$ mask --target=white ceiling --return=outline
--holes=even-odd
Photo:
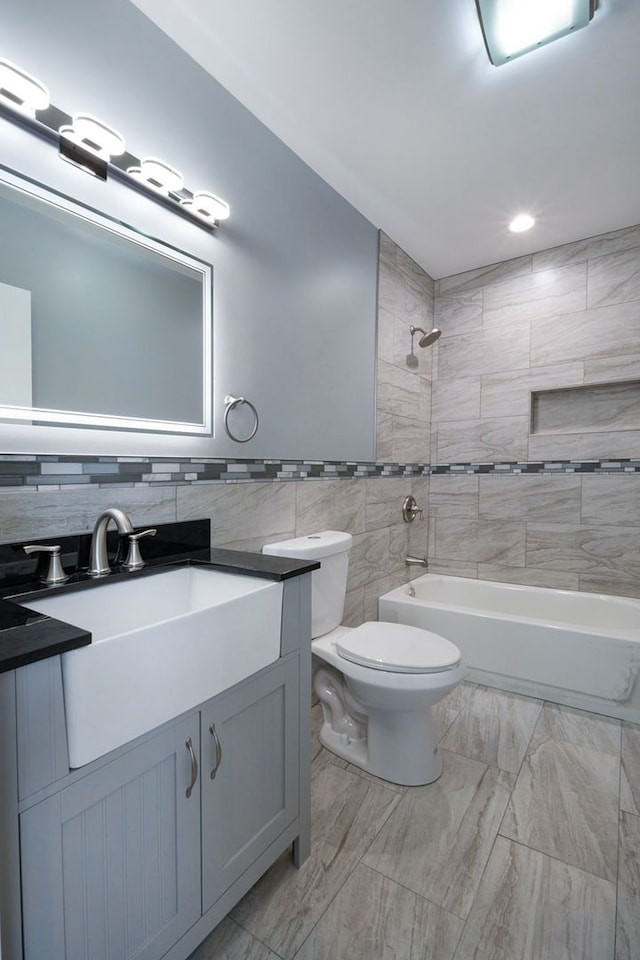
[[[640,222],[640,0],[602,0],[589,27],[498,68],[488,63],[473,0],[131,0],[342,195],[401,246],[435,278],[627,226]],[[506,229],[509,219],[521,210],[533,213],[538,223],[529,234],[513,235]]]

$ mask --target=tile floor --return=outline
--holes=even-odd
[[[313,829],[312,855],[298,872],[285,854],[191,957],[195,960],[640,960],[640,726],[466,683],[436,707],[445,770],[438,782],[424,787],[401,788],[366,775],[324,750],[315,737],[312,777]],[[314,707],[315,730],[320,722],[320,707]]]

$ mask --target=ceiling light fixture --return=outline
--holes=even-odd
[[[35,117],[36,111],[46,110],[49,105],[49,93],[45,85],[25,71],[6,60],[0,58],[0,100],[29,117]]]
[[[79,113],[71,116],[50,103],[48,90],[43,83],[4,58],[0,58],[0,118],[8,119],[56,146],[63,159],[103,180],[109,175],[155,199],[191,222],[211,230],[230,215],[229,205],[211,192],[194,193],[185,188],[182,173],[158,158],[139,159],[125,149],[125,139],[119,132],[91,114]]]
[[[529,214],[519,214],[510,221],[509,230],[515,233],[519,233],[527,231],[533,227],[535,223],[535,219]]]
[[[495,65],[501,65],[539,47],[588,25],[594,14],[598,0],[475,0],[489,60]]]

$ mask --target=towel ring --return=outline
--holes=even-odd
[[[228,395],[223,399],[226,405],[224,417],[224,427],[229,437],[234,441],[240,443],[245,443],[251,440],[255,435],[258,429],[259,423],[259,419],[257,409],[250,401],[243,397],[233,397]],[[239,404],[247,404],[253,413],[255,420],[253,428],[250,434],[244,438],[240,438],[234,435],[229,427],[228,420],[230,412]]]

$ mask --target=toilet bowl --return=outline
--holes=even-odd
[[[440,777],[442,766],[431,708],[462,681],[464,673],[460,650],[445,639],[422,628],[384,622],[367,622],[354,629],[339,625],[343,613],[351,535],[340,531],[324,531],[313,535],[266,545],[262,548],[265,554],[320,560],[321,569],[312,573],[312,651],[317,659],[313,684],[323,710],[323,724],[319,734],[320,742],[333,753],[380,778],[404,785],[428,784]]]

